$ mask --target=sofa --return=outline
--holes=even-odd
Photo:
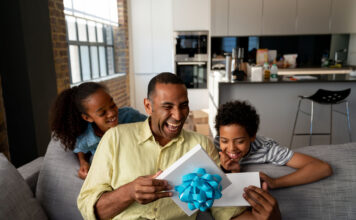
[[[83,181],[76,176],[79,165],[77,158],[71,151],[65,151],[59,141],[51,140],[45,156],[37,159],[17,169],[8,162],[4,155],[0,154],[0,219],[34,219],[38,220],[45,219],[66,219],[77,220],[82,219],[81,215],[76,206],[76,200]],[[356,219],[356,143],[346,143],[348,144],[308,146],[299,148],[295,151],[307,154],[326,161],[330,163],[334,172],[332,176],[314,183],[293,187],[269,191],[278,200],[283,219]],[[267,164],[245,166],[243,171],[261,171],[273,177],[284,175],[293,172],[292,168]],[[209,213],[199,213],[199,219],[212,219]]]

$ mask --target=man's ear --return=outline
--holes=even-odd
[[[81,116],[84,120],[90,122],[91,123],[95,121],[91,118],[91,117],[86,114],[83,114],[82,112]]]
[[[148,115],[151,115],[153,110],[153,107],[151,101],[147,98],[144,99],[144,104],[145,110]]]

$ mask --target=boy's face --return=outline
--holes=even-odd
[[[249,136],[245,128],[237,124],[232,124],[228,125],[220,126],[219,130],[220,136],[220,147],[223,152],[232,160],[238,161],[245,156],[248,152],[250,147],[250,143],[254,141],[256,136],[252,137]]]

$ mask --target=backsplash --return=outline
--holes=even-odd
[[[298,54],[297,63],[297,67],[321,67],[321,58],[324,56],[334,60],[335,52],[346,49],[346,53],[338,52],[341,54],[345,64],[347,60],[347,53],[349,42],[349,34],[332,35],[305,35],[283,36],[259,36],[237,37],[212,37],[211,54],[212,59],[216,58],[223,57],[224,53],[231,53],[232,49],[240,47],[244,48],[245,53],[244,60],[245,62],[256,63],[256,50],[265,48],[271,50],[277,50],[277,61],[285,54]]]

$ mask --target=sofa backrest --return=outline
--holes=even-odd
[[[349,143],[338,145],[327,145],[311,146],[300,148],[295,151],[316,157],[329,163],[333,169],[333,175],[325,179],[309,184],[274,190],[270,190],[271,194],[278,200],[283,219],[300,219],[317,220],[321,219],[325,220],[344,219],[356,219],[356,143]],[[285,166],[279,166],[268,164],[261,164],[257,165],[251,165],[245,166],[243,171],[259,171],[264,172],[272,177],[277,177],[285,175],[295,170]]]
[[[37,184],[36,195],[38,200],[51,220],[61,220],[65,219],[78,220],[83,219],[77,207],[76,201],[82,185],[83,181],[78,177],[77,172],[79,168],[79,163],[75,154],[71,151],[65,151],[63,145],[58,141],[52,139],[49,144],[47,150],[39,176]]]
[[[38,220],[43,220],[48,218],[42,208],[36,199],[35,199],[33,194],[26,182],[15,167],[12,165],[2,153],[0,153],[0,219],[15,219]]]

